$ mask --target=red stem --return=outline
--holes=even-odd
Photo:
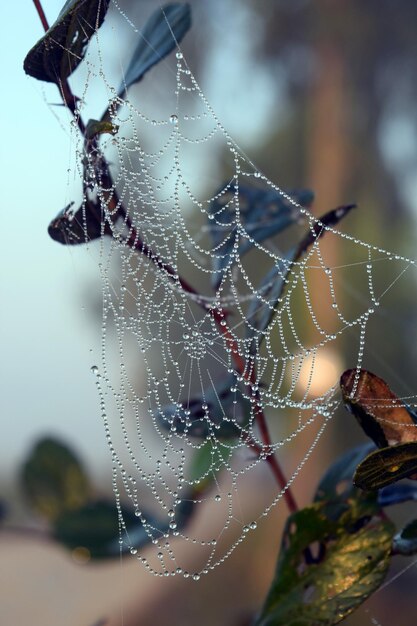
[[[110,173],[106,170],[113,193],[106,200],[109,209],[113,209],[125,217],[127,225],[131,228],[131,233],[126,245],[137,250],[145,255],[160,269],[166,272],[174,281],[178,281],[184,291],[197,297],[196,301],[207,310],[217,324],[232,354],[236,369],[249,383],[253,384],[256,380],[256,371],[253,363],[248,374],[246,370],[246,364],[244,358],[240,355],[237,341],[225,322],[228,311],[210,308],[203,301],[198,299],[200,295],[187,281],[182,278],[167,264],[155,254],[140,238],[128,219],[126,210],[122,206],[112,183]],[[284,492],[284,497],[291,513],[298,512],[298,507],[291,490],[288,486],[288,482],[277,460],[272,451],[272,443],[265,416],[260,402],[259,393],[257,392],[252,396],[256,399],[255,418],[259,427],[263,444],[269,451],[266,459],[276,479],[279,486]],[[80,116],[76,114],[76,99],[67,81],[60,82],[60,89],[63,102],[75,117],[81,133],[85,136],[85,125]],[[49,30],[49,25],[42,7],[40,0],[33,0],[40,19],[45,31]],[[259,455],[262,449],[253,442],[249,444]]]
[[[293,514],[299,510],[291,489],[287,486],[288,482],[281,468],[281,467],[273,453],[269,453],[265,460],[269,465],[281,489],[284,490],[283,495],[286,501],[289,511]],[[261,437],[264,445],[271,447],[272,443],[266,420],[262,409],[259,404],[257,406],[256,417],[259,428],[261,432]]]
[[[45,31],[49,30],[49,25],[42,6],[40,2],[40,0],[33,0],[35,6],[41,22],[43,27]]]

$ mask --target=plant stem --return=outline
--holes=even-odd
[[[295,513],[299,510],[297,504],[291,489],[287,486],[288,482],[278,461],[274,454],[270,453],[266,458],[266,461],[269,465],[280,487],[284,490],[283,495],[286,501],[288,509],[291,513]],[[265,416],[261,406],[257,404],[256,411],[256,417],[259,428],[261,432],[261,437],[264,445],[271,447],[272,443]]]
[[[256,380],[256,373],[254,363],[247,374],[246,370],[246,362],[239,352],[238,344],[232,332],[225,322],[228,314],[225,310],[211,307],[202,299],[199,293],[168,264],[163,261],[140,237],[128,218],[128,214],[119,198],[105,159],[103,173],[107,188],[112,190],[103,194],[106,205],[109,210],[122,216],[130,230],[129,238],[125,241],[126,245],[145,255],[160,269],[168,274],[174,282],[178,282],[183,290],[193,296],[196,302],[206,310],[216,323],[232,354],[236,369],[249,383],[253,384]],[[272,451],[272,443],[266,419],[263,411],[258,392],[253,392],[255,417],[260,430],[262,442],[269,451],[266,460],[270,467],[283,494],[290,512],[294,513],[299,509],[285,476],[277,459]],[[64,103],[76,120],[81,134],[85,137],[85,125],[80,116],[76,114],[76,99],[66,79],[59,83],[60,92]],[[41,0],[33,0],[40,19],[45,31],[50,28],[41,4]],[[259,455],[262,449],[256,444],[249,444]]]
[[[49,25],[42,6],[40,0],[33,0],[35,6],[39,16],[40,20],[45,31],[49,30]]]

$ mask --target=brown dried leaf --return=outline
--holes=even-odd
[[[412,416],[402,400],[393,393],[385,381],[369,371],[363,369],[359,370],[353,369],[344,372],[341,377],[340,383],[344,401],[347,408],[354,415],[365,432],[380,448],[404,443],[417,441],[417,428]]]

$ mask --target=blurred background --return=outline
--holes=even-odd
[[[263,173],[283,188],[310,187],[317,194],[313,210],[317,216],[341,204],[356,202],[359,207],[339,228],[353,236],[413,258],[417,236],[417,64],[417,3],[407,0],[399,4],[389,0],[349,1],[267,0],[192,0],[193,25],[182,46],[186,59],[222,124]],[[3,175],[0,315],[3,442],[1,458],[1,487],[10,525],[39,528],[20,495],[19,476],[24,459],[35,442],[43,436],[58,436],[78,453],[101,494],[111,493],[111,465],[99,412],[98,398],[90,372],[92,356],[100,344],[100,309],[101,287],[93,251],[60,246],[47,236],[47,224],[79,192],[68,171],[73,156],[68,117],[60,106],[57,91],[24,75],[22,61],[43,30],[31,0],[1,7],[2,72],[5,87],[1,101],[3,123],[1,149]],[[0,623],[40,626],[92,626],[102,620],[107,625],[190,624],[243,626],[262,602],[271,579],[286,511],[282,503],[222,567],[200,582],[154,579],[132,562],[86,563],[61,547],[27,534],[0,533],[2,559]],[[369,330],[365,366],[385,379],[399,396],[416,393],[416,279],[410,272],[385,301]],[[370,599],[345,623],[360,626],[369,624],[415,626],[417,614],[412,596],[417,582],[414,566]],[[365,439],[353,419],[341,411],[323,437],[307,471],[294,486],[299,501],[307,505],[322,471],[343,449]],[[108,46],[104,45],[110,74],[118,75],[135,43],[135,32],[113,7],[109,13]],[[159,4],[153,0],[119,0],[118,5],[139,28]],[[161,96],[163,89],[149,74],[137,90],[137,100]],[[329,356],[341,371],[357,362],[348,341],[340,354]],[[52,24],[61,8],[61,1],[43,0],[44,11]],[[248,499],[260,481],[272,490],[267,469],[248,483]],[[411,561],[398,559],[388,579],[393,577]],[[336,245],[329,252],[334,264],[344,262]],[[75,93],[82,80],[75,74],[71,81]],[[210,510],[195,524],[209,524]],[[285,467],[293,470],[292,459],[283,457]],[[412,517],[412,506],[399,516]],[[203,180],[202,187],[210,190],[210,180]],[[220,166],[222,155],[213,154]]]

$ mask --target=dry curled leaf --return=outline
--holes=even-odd
[[[340,383],[344,401],[347,408],[356,418],[364,431],[375,443],[380,448],[404,443],[417,441],[417,429],[414,417],[402,401],[391,390],[385,381],[367,370],[350,369],[345,371],[341,377]]]

